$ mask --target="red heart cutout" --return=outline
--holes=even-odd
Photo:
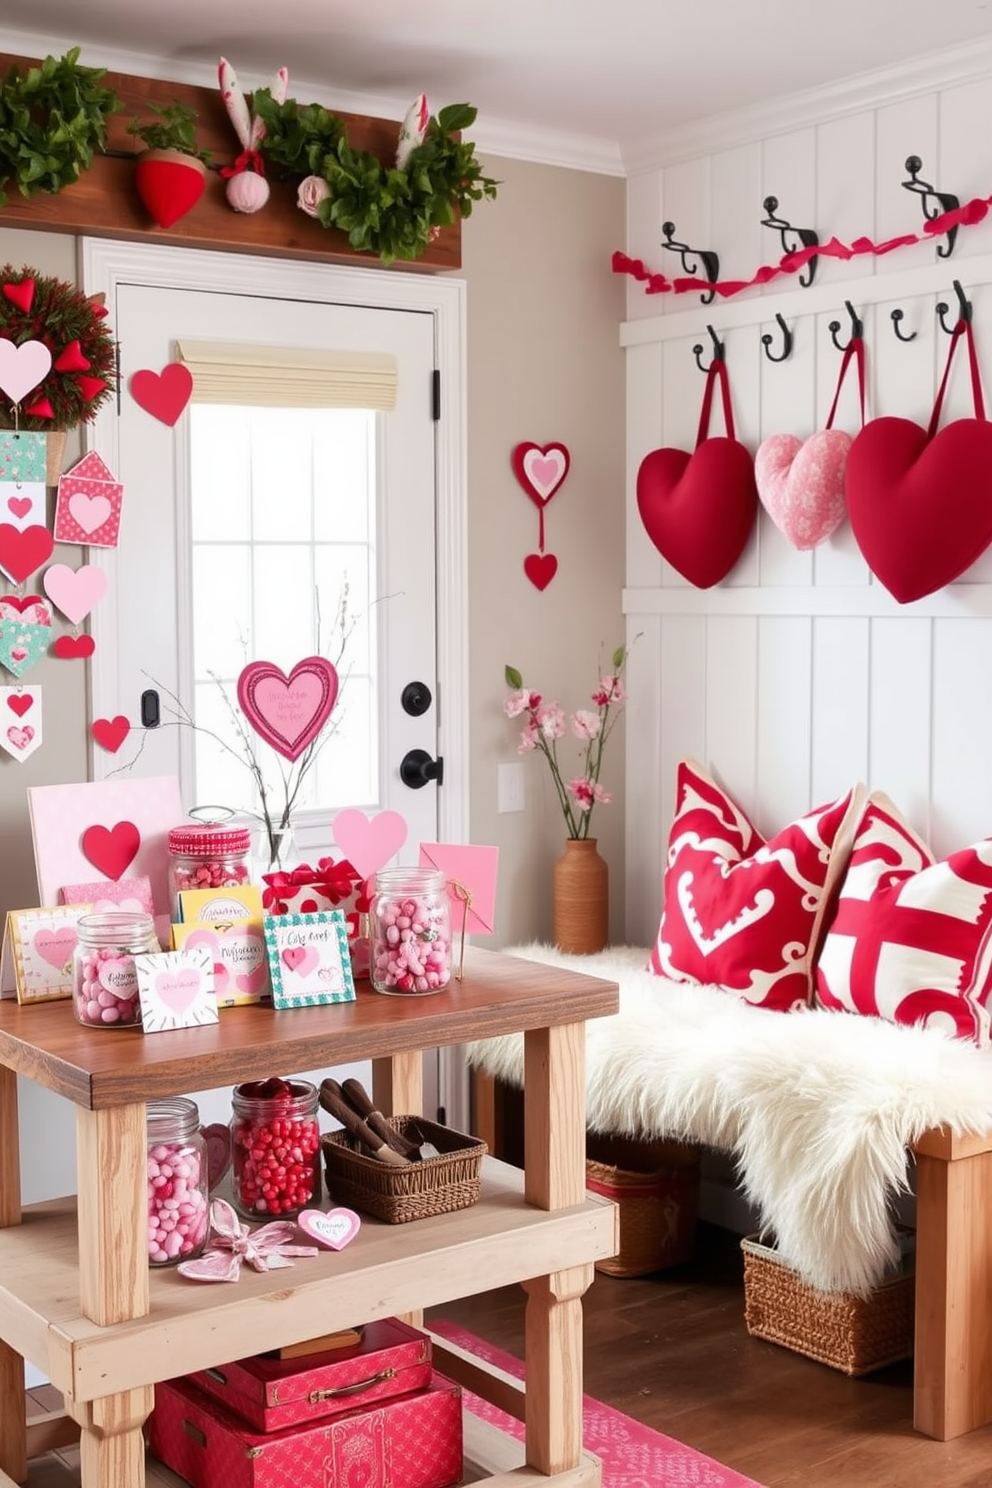
[[[83,355],[79,340],[75,339],[68,344],[53,363],[55,370],[62,372],[84,372],[90,370],[91,362]]]
[[[139,196],[153,218],[160,227],[169,228],[194,206],[203,194],[206,178],[204,164],[192,156],[179,155],[172,159],[163,159],[158,151],[149,151],[138,160],[135,171],[135,183]]]
[[[8,707],[19,717],[23,717],[30,709],[33,705],[34,699],[31,694],[13,694],[8,695],[7,702]]]
[[[139,406],[167,425],[174,426],[187,405],[192,394],[193,386],[192,376],[186,364],[175,362],[166,365],[160,374],[148,369],[137,370],[130,378],[129,386],[132,397]]]
[[[654,546],[681,575],[698,588],[709,588],[724,578],[734,566],[745,547],[755,519],[758,501],[751,453],[734,438],[716,437],[704,439],[693,453],[675,448],[655,449],[642,460],[636,482],[637,504],[643,525]]]
[[[50,531],[42,525],[33,525],[21,530],[8,523],[0,524],[0,566],[17,583],[22,583],[51,557],[55,541]]]
[[[111,828],[98,824],[89,826],[82,834],[81,847],[84,857],[100,872],[110,879],[119,881],[137,854],[141,841],[139,830],[133,822],[125,820],[117,823]]]
[[[977,419],[962,419],[949,424],[928,441],[927,431],[911,420],[887,417],[872,421],[856,436],[848,455],[845,479],[846,502],[855,539],[872,572],[900,604],[919,599],[956,580],[992,543],[992,423]]]
[[[36,285],[34,278],[28,277],[17,283],[4,284],[1,291],[5,297],[25,313],[30,312],[33,301]]]
[[[549,554],[532,553],[525,557],[523,565],[526,575],[539,591],[544,591],[555,576],[558,566],[558,561],[555,555]]]
[[[90,635],[84,634],[79,636],[65,635],[59,636],[55,641],[52,648],[54,655],[61,659],[87,658],[95,652],[95,641]]]
[[[129,734],[131,727],[128,719],[123,715],[117,715],[113,719],[101,718],[94,720],[91,729],[94,740],[102,747],[108,751],[114,753],[119,749]]]
[[[7,501],[7,506],[14,516],[23,519],[31,510],[32,503],[30,498],[9,497]]]
[[[248,722],[258,735],[290,761],[295,761],[316,738],[329,717],[337,699],[339,683],[336,668],[322,657],[309,657],[296,664],[288,677],[274,664],[263,661],[249,663],[239,675],[237,685],[238,700]]]

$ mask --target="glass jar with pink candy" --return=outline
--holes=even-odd
[[[135,956],[160,950],[152,916],[143,912],[124,910],[110,910],[81,916],[77,926],[77,942],[73,955],[73,1010],[78,1021],[84,1025],[107,1029],[121,1029],[140,1025],[141,1015]]]
[[[422,995],[439,991],[449,985],[452,969],[450,906],[443,875],[439,869],[420,867],[381,868],[376,875],[375,892],[371,912],[371,982],[376,991],[396,995]]]

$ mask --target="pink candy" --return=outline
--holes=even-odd
[[[159,1142],[149,1149],[147,1161],[148,1227],[148,1255],[152,1265],[171,1264],[197,1253],[205,1241],[208,1225],[208,1200],[201,1186],[201,1161],[198,1152],[186,1142]]]
[[[140,1022],[140,1004],[133,956],[116,947],[103,947],[77,953],[74,966],[74,1009],[78,1020],[86,1025],[115,1026]]]
[[[173,881],[176,892],[203,888],[236,887],[249,882],[249,869],[245,863],[235,860],[217,860],[193,864],[177,863],[172,868]]]
[[[409,993],[424,993],[439,990],[449,984],[451,973],[451,945],[446,922],[447,916],[437,912],[437,896],[418,897],[405,896],[377,900],[373,925],[372,980],[378,989]]]

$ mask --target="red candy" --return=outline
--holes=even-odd
[[[273,1077],[267,1081],[246,1083],[235,1090],[235,1118],[232,1124],[232,1154],[236,1204],[247,1215],[290,1216],[314,1201],[319,1194],[319,1164],[320,1136],[316,1114],[316,1090],[306,1082],[288,1082]],[[258,1111],[248,1109],[257,1101]]]

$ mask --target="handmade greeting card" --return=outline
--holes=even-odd
[[[57,541],[90,546],[113,548],[118,545],[123,488],[98,454],[90,452],[59,480],[55,515],[54,536]]]
[[[47,436],[43,433],[3,429],[0,433],[0,507],[5,511],[4,520],[8,520],[6,504],[2,499],[8,494],[4,487],[9,483],[24,486],[41,486],[43,504],[47,469]],[[44,510],[42,504],[42,514],[37,520],[44,522]],[[17,520],[18,514],[14,508],[9,508]]]
[[[126,877],[149,877],[159,936],[168,936],[169,913],[167,837],[169,829],[184,818],[178,781],[175,776],[126,778],[74,784],[28,787],[27,792],[39,892],[43,904],[56,905],[63,885],[87,881],[95,875],[115,884]]]
[[[38,908],[7,912],[0,963],[0,995],[8,996],[15,991],[19,1003],[64,999],[72,996],[72,959],[77,940],[77,926],[80,918],[90,912],[91,906],[83,904],[46,909]]]
[[[92,903],[94,912],[119,910],[140,911],[150,914],[154,913],[150,879],[146,876],[130,878],[123,878],[115,882],[103,880],[61,885],[61,903],[69,905],[81,902]]]
[[[211,925],[202,922],[184,923],[172,926],[173,945],[177,950],[203,948],[212,959],[216,997],[219,1007],[232,1007],[260,1002],[271,998],[268,958],[261,917]]]
[[[257,921],[261,932],[262,900],[262,891],[257,885],[240,885],[207,889],[183,890],[178,894],[179,918],[182,924],[201,922],[216,924],[249,919]]]
[[[213,962],[208,951],[202,946],[175,951],[145,954],[135,958],[143,1032],[149,1034],[218,1022],[218,1005],[214,990]]]
[[[0,747],[19,761],[24,761],[42,744],[42,695],[40,687],[0,687]]]
[[[307,1007],[356,1000],[344,915],[337,909],[314,913],[263,917],[274,1007],[283,1009]]]

